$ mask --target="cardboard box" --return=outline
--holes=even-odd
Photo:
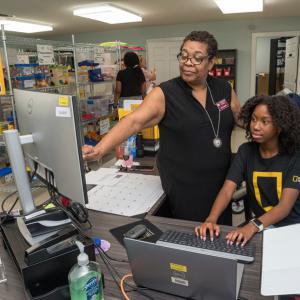
[[[269,83],[269,74],[265,73],[259,73],[257,76],[257,95],[268,95]]]
[[[143,139],[159,139],[159,130],[158,125],[153,126],[155,127],[150,127],[142,130]],[[118,111],[119,120],[120,120],[127,115],[133,111],[127,110],[122,109],[124,108],[119,108]],[[140,105],[136,104],[133,104],[132,106],[133,110],[137,108]]]

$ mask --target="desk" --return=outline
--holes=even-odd
[[[111,249],[108,253],[113,257],[122,259],[126,259],[126,251],[116,240],[108,230],[116,227],[134,222],[136,219],[108,214],[94,211],[90,211],[90,220],[94,227],[87,233],[92,236],[97,236],[111,242]],[[254,264],[246,264],[241,286],[240,295],[248,300],[273,299],[273,297],[264,297],[260,295],[260,274],[262,250],[261,248],[262,242],[262,235],[258,234],[252,239],[256,245],[256,255]],[[5,265],[8,281],[4,284],[0,284],[0,300],[21,300],[25,299],[21,277],[17,271],[16,267],[4,249],[2,244],[0,247],[0,253]],[[145,218],[163,230],[169,229],[186,230],[193,230],[198,223],[194,222],[151,216],[147,215]],[[101,267],[105,275],[105,280],[106,286],[105,291],[105,299],[108,300],[122,299],[122,296],[103,263],[101,262]],[[150,294],[157,300],[182,299],[178,297],[151,291],[146,291]],[[126,263],[112,262],[121,275],[126,274],[130,272],[130,266]],[[132,291],[130,298],[134,300],[142,300],[146,298]],[[227,232],[231,228],[223,226],[221,232]]]

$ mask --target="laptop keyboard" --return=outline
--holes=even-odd
[[[169,230],[162,234],[162,235],[156,243],[156,244],[169,247],[188,251],[203,254],[231,259],[234,259],[242,263],[250,263],[254,261],[254,246],[247,244],[243,247],[235,244],[231,245],[227,245],[227,239],[220,237],[215,237],[212,242],[208,237],[205,242],[198,237],[193,233],[189,233]]]

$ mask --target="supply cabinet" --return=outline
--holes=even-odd
[[[225,49],[221,50],[218,50],[215,62],[214,68],[210,71],[209,75],[221,78],[228,80],[234,90],[236,90],[237,60],[237,50],[235,49]]]

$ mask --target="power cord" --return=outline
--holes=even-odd
[[[6,201],[12,196],[16,193],[17,193],[17,190],[13,192],[8,195],[2,200],[1,207],[2,212],[5,213],[5,211],[4,206]]]
[[[108,270],[114,281],[122,293],[121,283],[120,285],[119,282],[121,282],[122,279],[119,273],[106,257],[102,248],[97,246],[95,246],[99,253],[100,257],[106,266]],[[135,291],[147,298],[152,300],[156,300],[154,298],[143,291],[144,290],[136,286],[131,285],[125,282],[123,283],[128,287],[132,289],[130,292]]]
[[[19,197],[19,195],[15,200],[12,206],[11,207],[6,213],[5,217],[1,220],[0,225],[2,225],[6,222],[9,217],[11,217],[11,216],[10,214],[13,209],[18,201]]]

